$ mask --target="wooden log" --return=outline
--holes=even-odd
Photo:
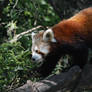
[[[10,92],[62,92],[71,91],[75,86],[77,82],[79,77],[80,77],[81,69],[77,66],[72,67],[68,72],[60,73],[62,74],[52,76],[46,79],[39,82],[33,83],[30,81],[29,81],[24,85],[23,86],[16,89]]]
[[[81,70],[78,66],[75,66],[73,67],[67,72],[62,73],[58,75],[53,76],[49,78],[36,83],[35,82],[35,87],[39,90],[36,92],[68,92],[69,91],[70,92],[76,84],[80,76]]]
[[[86,90],[91,90],[90,92],[92,92],[92,69],[92,64],[87,64],[84,68],[82,72],[81,77],[79,83],[74,92],[84,92]]]
[[[33,89],[33,84],[29,79],[26,84],[20,87],[15,89],[16,90],[12,90],[9,92],[34,92]]]

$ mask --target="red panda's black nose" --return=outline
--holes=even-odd
[[[32,57],[32,61],[35,61],[35,57],[33,55]]]

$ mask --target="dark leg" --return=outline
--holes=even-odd
[[[81,67],[79,68],[83,68],[86,63],[87,63],[88,59],[88,49],[82,49],[78,51],[76,51],[76,52],[73,56],[73,65],[77,65]]]
[[[54,69],[57,63],[61,56],[59,55],[51,55],[53,56],[48,56],[44,62],[41,66],[42,67],[40,67],[36,70],[38,70],[38,74],[39,72],[42,77],[47,77]]]

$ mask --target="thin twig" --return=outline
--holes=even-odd
[[[18,0],[16,0],[15,5],[14,4],[13,9],[17,6]]]
[[[35,27],[31,29],[21,33],[13,37],[13,39],[8,42],[12,43],[15,42],[21,38],[22,36],[32,32],[33,31],[42,27],[44,26],[38,26],[36,27]]]

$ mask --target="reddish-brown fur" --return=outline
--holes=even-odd
[[[89,44],[89,42],[92,43],[92,8],[87,8],[89,9],[83,9],[85,10],[81,11],[77,14],[69,19],[62,21],[58,24],[53,27],[52,28],[53,32],[54,30],[55,37],[62,45],[62,41],[66,41],[65,42],[73,44],[76,43],[77,40],[85,40],[86,41],[84,42]],[[77,39],[75,36],[78,35],[79,36],[83,39],[78,39],[80,38]]]
[[[55,38],[57,41],[57,43],[50,43],[51,49],[51,51],[47,57],[45,58],[45,62],[43,64],[38,70],[43,76],[47,76],[51,72],[62,55],[67,54],[71,55],[73,60],[71,61],[73,61],[73,65],[79,65],[82,69],[83,67],[86,63],[88,58],[88,48],[91,48],[92,50],[92,8],[88,8],[86,9],[85,9],[79,12],[79,13],[72,17],[66,20],[64,20],[52,27],[52,29],[54,33]]]

